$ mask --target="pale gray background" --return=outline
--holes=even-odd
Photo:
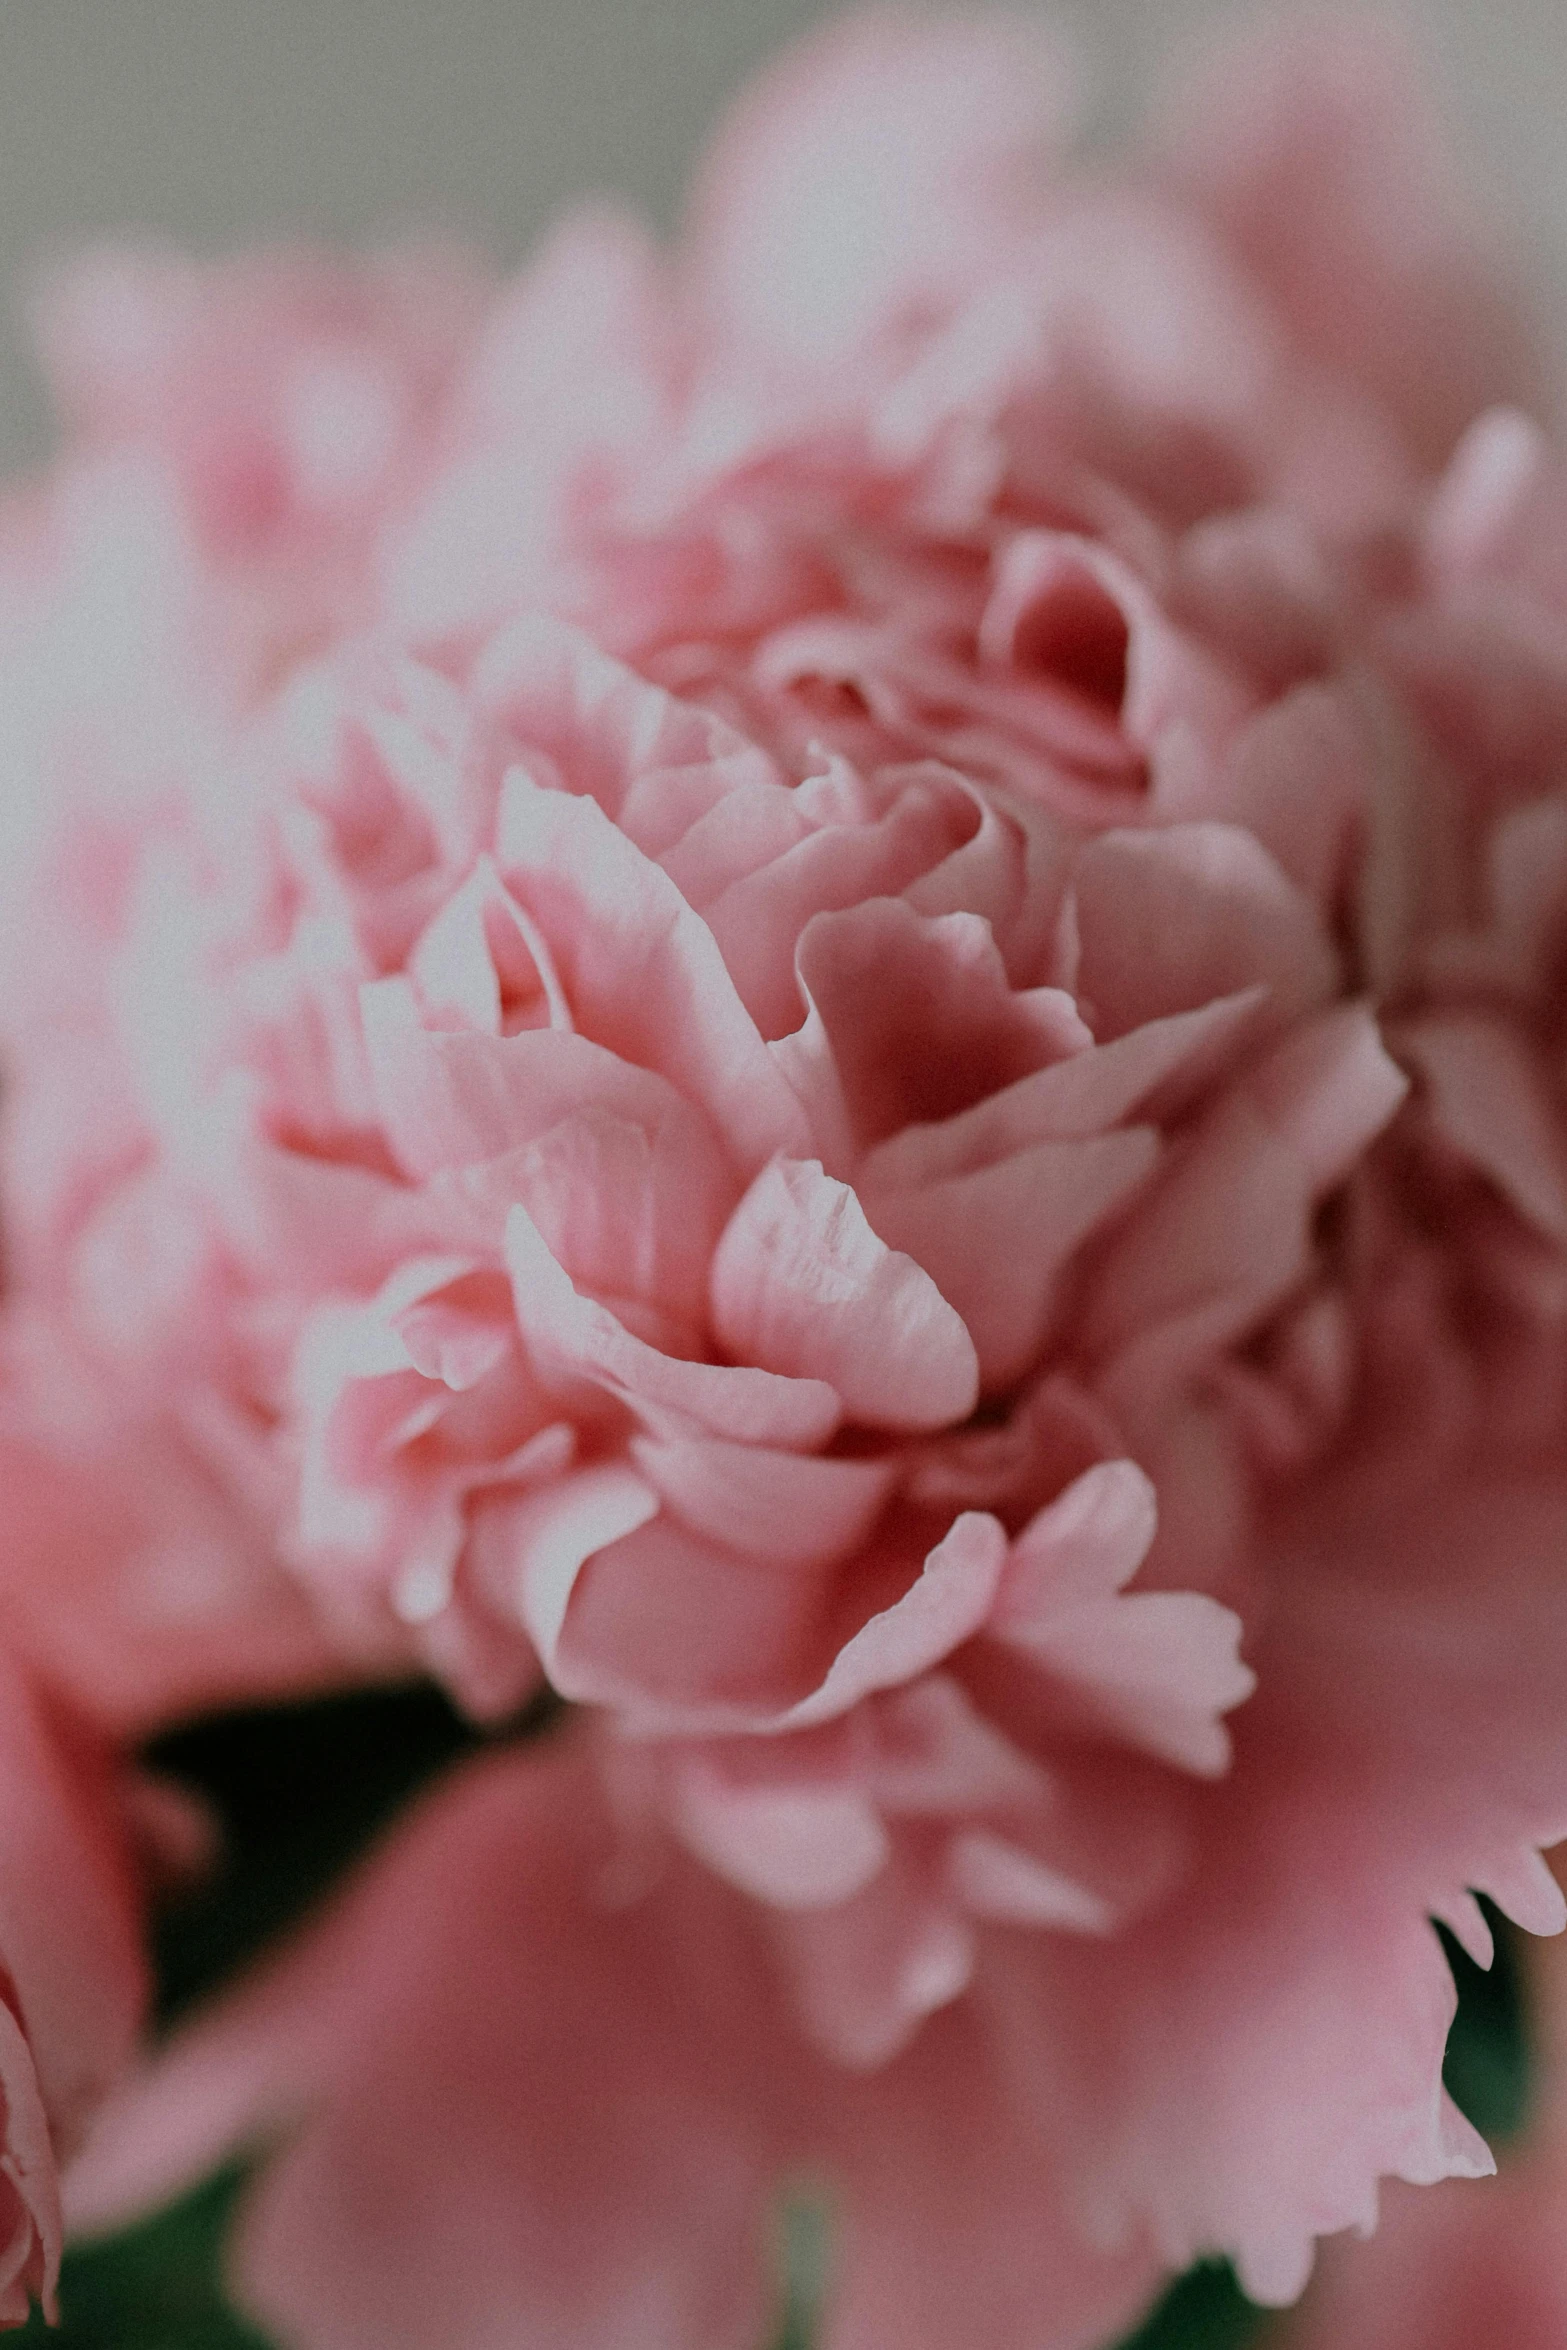
[[[289,231],[359,239],[389,227],[437,227],[476,238],[503,261],[518,258],[553,211],[593,188],[616,189],[668,222],[691,154],[726,94],[769,51],[830,10],[821,0],[0,0],[0,286],[8,296],[0,338],[0,469],[46,445],[42,403],[25,361],[15,315],[30,266],[106,230],[142,229],[208,252]],[[1511,210],[1567,310],[1567,0],[1410,0],[1404,11],[1446,86],[1454,115],[1492,189]],[[1129,122],[1162,60],[1235,10],[1214,0],[1082,0],[1061,10],[1097,63],[1096,130],[1105,137]]]

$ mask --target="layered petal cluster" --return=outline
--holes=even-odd
[[[1083,1748],[1059,1852],[962,1840],[941,1860],[939,1905],[1101,1931],[1167,1882],[1179,1839],[1174,1773],[1213,1774],[1229,1752],[1218,1718],[1250,1689],[1227,1606],[1247,1500],[1237,1474],[1185,1528],[1164,1576],[1189,1588],[1120,1596],[1153,1544],[1158,1507],[1116,1411],[1157,1451],[1189,1409],[1195,1358],[1137,1257],[1200,1221],[1204,1163],[1234,1164],[1237,1198],[1258,1194],[1251,1254],[1195,1270],[1208,1361],[1296,1279],[1313,1207],[1402,1092],[1363,1014],[1333,1005],[1334,951],[1302,893],[1235,827],[1082,834],[930,761],[858,772],[839,753],[793,784],[764,747],[637,675],[567,624],[539,614],[502,629],[461,678],[365,646],[302,681],[237,754],[235,797],[150,834],[126,878],[124,933],[104,961],[102,1048],[119,1099],[97,1134],[59,1129],[58,1071],[21,1072],[13,1121],[18,1281],[107,1378],[147,1392],[236,1517],[273,1510],[289,1560],[354,1659],[425,1658],[478,1713],[505,1713],[546,1673],[565,1696],[611,1708],[637,1736],[767,1740],[790,1771],[799,1739],[856,1715],[856,1728],[816,1744],[852,1782],[876,1697],[953,1666],[914,1702],[941,1715],[938,1810],[1026,1815],[1040,1800],[1036,1747]],[[1168,900],[1166,966],[1133,976],[1117,933],[1143,916],[1113,878],[1120,857]],[[1128,1850],[1097,1833],[1094,1757],[1127,1751]],[[957,1927],[922,2005],[962,1988],[969,1934]],[[1335,1105],[1325,1148],[1301,1137],[1322,1102]],[[896,1999],[865,2051],[902,2037]],[[1084,1022],[1088,979],[1105,1043]]]
[[[1068,169],[1061,60],[1027,23],[870,17],[834,26],[745,99],[707,166],[674,257],[604,214],[570,224],[468,335],[458,280],[100,269],[53,313],[79,444],[0,550],[0,659],[27,676],[13,762],[33,898],[5,944],[7,1341],[0,1432],[43,1497],[0,1599],[33,1666],[126,1730],[199,1702],[421,1666],[498,1724],[545,1682],[598,1718],[540,1760],[498,1759],[437,1799],[322,1938],[175,2054],[102,2153],[102,2206],[246,2135],[300,2123],[247,2239],[253,2294],[292,2340],[504,2339],[742,2347],[762,2323],[755,2215],[802,2165],[838,2182],[849,2235],[831,2342],[1091,2343],[1171,2264],[1223,2250],[1262,2299],[1299,2291],[1316,2236],[1373,2217],[1378,2181],[1476,2173],[1489,2157],[1440,2089],[1452,1987],[1429,1917],[1484,1951],[1479,1889],[1533,1930],[1562,1923],[1538,1850],[1567,1832],[1567,794],[1567,512],[1528,333],[1502,301],[1392,54],[1358,33],[1250,62],[1116,184]],[[91,692],[70,682],[84,612],[111,650]],[[123,496],[158,528],[122,561]]]

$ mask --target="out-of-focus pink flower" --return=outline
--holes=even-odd
[[[73,809],[78,826],[140,822],[176,794],[201,791],[230,723],[304,654],[371,616],[375,551],[392,518],[424,492],[444,422],[449,379],[480,310],[485,281],[465,257],[434,249],[397,251],[358,266],[306,250],[206,266],[154,250],[101,253],[45,284],[36,310],[42,358],[71,440],[51,472],[0,507],[0,752],[5,766],[0,907],[8,934],[32,905],[31,953],[47,930],[35,901],[61,885],[38,866],[54,809]],[[53,975],[70,986],[63,957]]]
[[[1452,168],[1448,129],[1417,61],[1392,24],[1345,14],[1292,24],[1278,16],[1215,65],[1167,116],[1165,150],[1169,179],[1212,225],[1274,305],[1292,343],[1312,368],[1343,375],[1370,409],[1387,419],[1422,469],[1438,469],[1471,419],[1489,406],[1512,402],[1538,410],[1556,396],[1543,348],[1528,332],[1514,260]]]
[[[62,2238],[58,2169],[76,2152],[95,2109],[132,2053],[145,1990],[136,1905],[119,1805],[106,1765],[47,1715],[35,1691],[9,1658],[0,1653],[0,2240],[0,2326],[24,2323],[34,2296],[53,2312]]]
[[[194,1710],[300,1692],[342,1680],[344,1661],[276,1557],[277,1496],[246,1488],[218,1412],[206,1424],[197,1410],[173,1411],[142,1387],[122,1384],[91,1351],[72,1345],[59,1320],[13,1308],[6,1318],[0,1372],[0,1475],[6,1496],[6,1539],[0,1555],[0,1641],[102,1732],[141,1738]]]
[[[396,250],[357,270],[302,250],[207,267],[170,252],[104,252],[48,285],[39,304],[39,340],[52,390],[81,451],[117,451],[165,482],[204,548],[222,568],[287,564],[305,593],[350,559],[420,477],[440,419],[454,356],[471,334],[485,289],[469,260],[443,251]]]
[[[1087,2350],[1136,2310],[1156,2272],[1143,2246],[1096,2255],[1062,2226],[1060,2156],[1024,2069],[1040,2057],[1039,2021],[997,1989],[937,2023],[895,2066],[858,2082],[834,2070],[794,2034],[746,1908],[713,1879],[620,1822],[605,1798],[591,1739],[572,1732],[532,1755],[488,1758],[429,1799],[320,1930],[178,2039],[149,2080],[132,2082],[103,2121],[70,2184],[73,2218],[88,2228],[173,2190],[228,2150],[282,2134],[286,2146],[243,2215],[232,2263],[239,2296],[287,2340],[337,2349],[459,2340],[476,2350],[533,2337],[599,2350],[755,2350],[777,2291],[777,2198],[789,2184],[844,2203],[824,2342],[827,2350],[871,2350],[894,2334],[916,2350],[952,2341],[1042,2338]]]
[[[87,546],[102,437],[174,507],[164,680],[135,724],[137,788],[100,790],[47,695],[21,771],[60,793],[41,910],[5,950],[11,1310],[183,1465],[152,1514],[162,1556],[190,1497],[202,1622],[166,1676],[47,1632],[48,1604],[15,1605],[30,1651],[124,1719],[326,1668],[432,1667],[476,1714],[504,1716],[541,1678],[588,1707],[625,1833],[695,1908],[592,1909],[565,1828],[597,1836],[586,1765],[495,1765],[420,1834],[360,1918],[420,1913],[441,1943],[386,1925],[383,1998],[310,2146],[345,2183],[394,2158],[375,2106],[481,2074],[495,1987],[525,2074],[558,1997],[591,2035],[654,1934],[671,1968],[733,1950],[734,1986],[691,1998],[713,2042],[614,2043],[630,2123],[657,2097],[691,2113],[690,2168],[656,2182],[668,2235],[701,2208],[678,2308],[651,2305],[637,2147],[612,2132],[614,2181],[559,2234],[549,2326],[721,2340],[755,2307],[709,2230],[712,2150],[736,2148],[720,2210],[801,2150],[838,2158],[879,2217],[846,2290],[843,2342],[918,2339],[891,2201],[864,2183],[893,2133],[906,2209],[931,2214],[944,2143],[973,2150],[971,2298],[1000,2212],[1055,2262],[1050,2340],[1086,2342],[1153,2265],[1228,2250],[1259,2297],[1298,2292],[1316,2234],[1367,2219],[1380,2175],[1432,2181],[1489,2159],[1439,2089],[1452,1989],[1428,1916],[1483,1945],[1475,1887],[1542,1931],[1562,1910],[1536,1851],[1566,1830],[1567,1143],[1561,974],[1567,911],[1561,484],[1529,397],[1528,336],[1490,332],[1472,380],[1443,368],[1493,311],[1421,130],[1397,131],[1396,71],[1348,79],[1331,38],[1281,85],[1267,55],[1229,113],[1271,134],[1173,145],[1121,187],[1068,175],[1055,150],[1064,104],[1029,29],[872,18],[832,29],[744,105],[671,263],[602,215],[562,232],[339,512],[288,439],[296,323],[238,334],[221,282],[116,389],[83,309],[89,445],[21,537],[17,579],[52,576],[49,534],[77,498]],[[205,2147],[313,2085],[361,1921],[174,2062]],[[336,2339],[387,2339],[374,2261],[285,2167],[265,2304]],[[460,1894],[404,1899],[402,1867],[468,1873],[510,1833],[549,1887],[523,1944],[452,1973]],[[1281,195],[1329,169],[1363,190],[1373,152],[1399,168],[1305,245],[1273,222]],[[30,1354],[13,1383],[15,1442],[74,1467]],[[265,612],[236,685],[192,620],[209,575],[224,614]],[[454,2294],[481,2342],[513,2282],[435,2269],[407,2293]],[[429,2190],[409,2169],[377,2210],[398,2244],[467,2243],[469,2222],[394,2220]],[[101,1545],[104,1622],[136,1620],[135,1541]],[[554,2210],[525,2132],[495,2157],[514,2204]],[[428,351],[370,302],[370,346],[428,390]],[[234,503],[258,447],[287,494]],[[304,1636],[265,1535],[320,1615]],[[986,2316],[997,2344],[1022,2338],[1024,2303]],[[818,307],[821,223],[845,220]]]

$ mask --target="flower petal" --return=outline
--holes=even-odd
[[[925,1270],[877,1238],[851,1188],[825,1175],[819,1163],[775,1160],[756,1179],[726,1227],[712,1262],[711,1291],[714,1332],[736,1357],[794,1377],[824,1379],[837,1391],[848,1419],[898,1429],[933,1429],[967,1417],[978,1396],[978,1368],[969,1332]]]

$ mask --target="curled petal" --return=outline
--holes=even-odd
[[[820,1379],[790,1377],[755,1367],[708,1364],[665,1354],[632,1334],[608,1308],[579,1293],[524,1209],[518,1205],[506,1220],[506,1249],[518,1322],[540,1378],[566,1391],[594,1386],[638,1412],[652,1427],[686,1433],[703,1431],[735,1441],[813,1448],[830,1438],[842,1415],[837,1392]]]
[[[778,1160],[759,1175],[727,1226],[712,1262],[711,1289],[715,1333],[736,1357],[791,1376],[823,1379],[835,1389],[850,1420],[902,1429],[934,1428],[966,1417],[977,1399],[979,1378],[973,1343],[958,1314],[914,1259],[887,1247],[871,1228],[851,1188],[823,1174],[820,1164]]]

